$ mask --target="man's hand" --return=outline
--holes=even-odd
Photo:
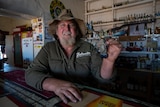
[[[118,41],[114,39],[110,39],[106,41],[107,47],[108,45],[108,51],[107,49],[108,55],[108,60],[111,60],[109,61],[114,62],[120,53],[122,49],[122,44]]]
[[[60,80],[52,78],[48,78],[44,80],[43,85],[43,89],[46,90],[54,92],[57,96],[59,96],[64,103],[68,103],[69,101],[77,103],[76,102],[83,100],[82,99],[82,95],[78,88],[73,84],[67,81]]]

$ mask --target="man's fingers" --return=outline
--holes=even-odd
[[[78,100],[73,94],[73,93],[68,92],[70,91],[65,91],[64,95],[65,93],[65,95],[70,101],[75,103],[79,101]]]
[[[68,103],[68,99],[66,97],[63,93],[61,93],[58,95],[62,101],[66,104]]]
[[[70,89],[69,90],[75,98],[79,101],[83,100],[82,99],[82,95],[80,91],[78,90],[80,89],[74,88]]]
[[[80,92],[77,92],[79,91],[73,88],[69,89],[65,88],[67,89],[61,89],[58,95],[62,100],[64,103],[68,103],[70,101],[75,103],[82,100],[82,96],[81,96]]]

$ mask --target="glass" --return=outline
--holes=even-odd
[[[96,45],[96,48],[100,54],[102,58],[107,58],[108,57],[107,50],[107,46],[105,42],[106,40],[102,38],[96,43],[95,47]]]

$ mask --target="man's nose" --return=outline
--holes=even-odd
[[[66,25],[66,30],[70,30],[70,25],[68,25],[70,24]]]

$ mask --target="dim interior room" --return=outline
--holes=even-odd
[[[56,1],[52,3],[52,0],[45,1],[41,0],[19,1],[13,1],[9,0],[5,1],[6,0],[1,0],[0,3],[0,26],[0,30],[1,30],[8,33],[5,37],[5,45],[6,53],[8,58],[6,62],[7,63],[10,65],[14,66],[23,67],[28,66],[22,63],[22,62],[26,63],[26,64],[33,60],[33,56],[34,58],[39,50],[40,49],[35,50],[35,51],[33,49],[29,49],[34,51],[34,52],[30,53],[32,57],[28,56],[28,55],[25,57],[30,57],[29,59],[31,61],[27,62],[25,59],[29,60],[28,59],[28,58],[22,58],[26,56],[25,55],[21,55],[20,51],[23,51],[23,49],[17,50],[19,49],[13,49],[15,48],[14,46],[20,44],[15,44],[11,42],[13,38],[12,38],[16,31],[13,30],[19,30],[15,28],[24,27],[32,27],[33,23],[32,23],[34,19],[42,18],[43,20],[43,30],[44,28],[43,34],[43,38],[46,40],[42,40],[41,43],[38,43],[39,41],[36,43],[38,44],[42,44],[42,45],[47,42],[50,41],[51,37],[44,33],[47,31],[47,27],[48,25],[53,19],[50,12],[50,5],[56,2]],[[79,0],[74,1],[70,0],[69,1],[62,0],[63,3],[65,3],[65,8],[69,8],[73,10],[72,12],[74,13],[76,17],[80,17],[79,18],[84,20],[84,2],[83,2]],[[77,6],[71,5],[70,2],[72,2],[72,4],[81,4]],[[62,8],[60,4],[60,7],[59,4],[58,3],[54,5],[59,7],[60,8]],[[20,62],[16,64],[15,65],[16,62],[16,58],[18,62],[19,60]],[[13,7],[12,2],[16,3],[15,4]],[[18,55],[13,55],[16,53]],[[45,38],[44,35],[47,35]],[[17,51],[17,52],[14,51],[18,50]],[[18,59],[21,58],[21,60]]]
[[[109,38],[112,38],[119,41],[123,47],[120,54],[117,59],[115,64],[116,74],[115,79],[111,83],[103,84],[99,84],[93,88],[88,86],[78,85],[81,89],[87,90],[84,94],[92,92],[82,103],[69,104],[67,105],[59,101],[59,99],[55,96],[50,96],[54,93],[40,92],[29,87],[23,84],[23,88],[18,85],[7,83],[7,87],[6,89],[0,85],[5,91],[0,92],[0,103],[4,101],[1,98],[7,96],[7,100],[11,100],[10,104],[16,106],[30,106],[39,107],[43,106],[48,107],[55,105],[55,107],[81,107],[87,103],[103,94],[112,97],[120,99],[121,100],[115,100],[119,103],[112,102],[115,104],[121,103],[120,107],[158,107],[160,100],[160,24],[160,0],[0,0],[0,70],[0,74],[5,71],[7,72],[11,70],[4,69],[9,65],[12,69],[21,70],[25,70],[32,62],[43,46],[48,42],[55,40],[53,36],[48,33],[48,26],[57,16],[62,9],[70,9],[75,17],[84,20],[86,27],[86,34],[84,40],[92,44],[101,55],[103,41]],[[6,83],[2,81],[0,76],[0,83]],[[10,94],[14,92],[21,94]],[[14,88],[16,87],[20,87],[19,89]],[[90,104],[96,104],[95,103],[88,103]],[[98,99],[97,102],[102,99]],[[18,98],[12,97],[17,96]],[[88,105],[87,107],[92,107]]]

